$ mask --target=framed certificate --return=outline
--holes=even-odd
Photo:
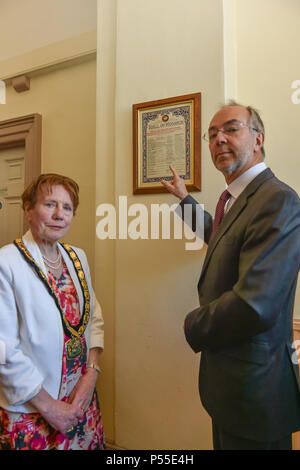
[[[170,180],[174,179],[169,168],[170,163],[185,181],[188,191],[201,191],[201,92],[182,96],[137,104],[133,104],[133,194],[168,192],[161,183],[161,179]]]

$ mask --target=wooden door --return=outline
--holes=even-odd
[[[42,117],[38,114],[31,114],[33,115],[22,116],[0,122],[0,246],[11,242],[12,240],[26,231],[28,227],[21,208],[21,203],[20,196],[25,188],[41,171],[41,135]]]
[[[16,148],[6,149],[0,150],[0,247],[11,242],[17,237],[21,236],[23,233],[23,223],[24,219],[22,206],[21,195],[24,189],[25,155],[25,147],[18,147]]]

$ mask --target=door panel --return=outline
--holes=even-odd
[[[23,233],[23,221],[24,219],[22,206],[21,195],[24,189],[25,151],[25,147],[17,147],[0,151],[0,246],[10,243],[17,237],[21,236]]]

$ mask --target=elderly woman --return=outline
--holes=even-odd
[[[99,370],[98,357],[103,348],[103,321],[100,307],[93,292],[87,259],[83,251],[58,241],[67,234],[78,204],[78,185],[68,177],[52,174],[44,174],[33,181],[22,195],[24,210],[30,229],[23,237],[0,249],[0,449],[73,450],[87,449],[98,450],[105,449],[101,416],[95,386]]]

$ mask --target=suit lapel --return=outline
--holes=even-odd
[[[224,217],[214,236],[209,243],[200,278],[199,282],[203,281],[202,280],[213,253],[220,240],[224,235],[230,227],[236,220],[248,204],[248,200],[266,180],[274,176],[271,170],[267,168],[256,177],[249,184],[236,200],[234,204],[229,211]]]

